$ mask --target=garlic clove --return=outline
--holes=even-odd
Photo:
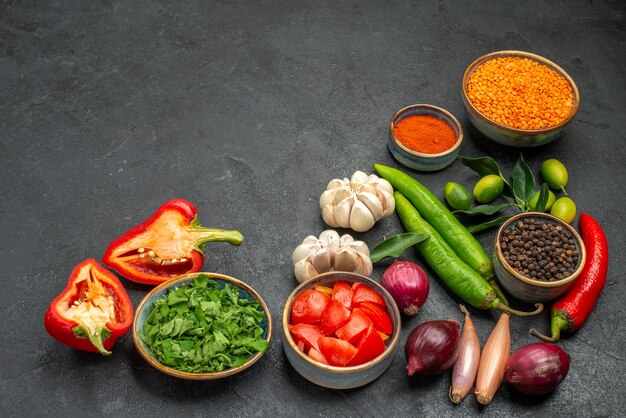
[[[335,205],[335,212],[334,216],[336,224],[341,227],[348,228],[350,227],[350,222],[352,207],[353,209],[354,198],[348,198],[350,199],[345,199]]]
[[[359,186],[358,191],[360,193],[370,193],[375,195],[376,193],[376,189],[373,185],[365,183],[363,183]]]
[[[328,190],[335,189],[340,187],[349,186],[349,182],[348,180],[344,178],[343,180],[339,179],[334,179],[330,181],[327,185],[326,190]]]
[[[333,256],[332,258],[333,253],[329,248],[325,248],[311,256],[310,261],[317,272],[320,273],[327,272],[331,270],[333,261]]]
[[[375,221],[379,219],[383,216],[384,210],[383,205],[380,199],[375,194],[363,192],[357,194],[358,200],[364,204],[371,213]]]
[[[332,203],[333,203],[335,196],[335,189],[331,190],[328,190],[324,191],[320,197],[319,204],[320,202],[320,207],[323,208],[328,205]]]
[[[368,176],[367,174],[361,171],[356,171],[352,176],[350,181],[353,188],[357,188],[360,183],[363,183],[367,180]]]
[[[354,271],[358,273],[362,274],[366,276],[370,276],[372,274],[373,270],[373,265],[371,259],[367,256],[359,256],[358,259],[357,263],[357,267]]]
[[[352,193],[353,194],[352,190],[348,187],[344,187],[337,189],[333,190],[334,193],[334,197],[332,203],[335,205],[339,204],[342,201],[347,198],[351,197]]]
[[[340,245],[341,245],[349,244],[355,242],[354,238],[350,235],[349,234],[345,234],[341,236],[340,241]]]
[[[332,230],[324,230],[320,235],[319,239],[321,246],[321,248],[325,248],[331,245],[339,242],[340,240],[339,234],[336,231]]]
[[[392,194],[390,194],[386,192],[380,192],[379,190],[379,198],[383,204],[384,211],[382,217],[383,218],[389,216],[394,213],[395,209],[395,199]]]
[[[309,259],[305,259],[300,261],[294,265],[294,272],[297,279],[299,283],[302,283],[309,280],[318,275],[318,273],[313,266],[308,260]]]
[[[375,222],[374,216],[370,210],[362,202],[357,199],[355,199],[350,215],[349,222],[349,227],[358,232],[363,232],[368,230],[372,228]]]
[[[354,272],[358,265],[358,256],[355,252],[348,249],[342,249],[336,253],[334,263],[334,269],[337,271],[345,271]]]
[[[337,227],[339,226],[336,221],[335,218],[335,206],[331,204],[324,206],[322,210],[322,215],[324,222],[328,225],[332,227]]]
[[[390,183],[386,180],[378,177],[375,178],[377,179],[373,179],[367,182],[371,184],[378,190],[383,191],[393,196],[393,188]]]
[[[368,247],[366,243],[362,241],[354,241],[350,246],[351,249],[356,252],[364,256],[369,258],[370,254],[370,252]]]
[[[313,246],[305,245],[300,245],[293,251],[292,256],[292,260],[294,264],[304,259],[317,251],[318,250],[312,247]]]

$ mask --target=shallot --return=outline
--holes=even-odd
[[[526,345],[520,348],[512,354],[507,364],[505,371],[505,379],[519,391],[526,394],[535,395],[543,395],[548,393],[555,389],[566,376],[569,370],[570,362],[570,357],[567,352],[557,345],[543,342]]]
[[[415,373],[426,375],[435,375],[447,370],[453,366],[458,356],[460,335],[459,333],[460,325],[458,321],[454,320],[437,320],[426,322],[418,326],[412,331],[407,340],[405,347],[405,354],[407,361],[407,372],[410,377]]]
[[[510,355],[510,351],[511,341],[509,323],[509,314],[505,312],[501,316],[489,337],[485,345],[481,354],[476,382],[475,393],[477,401],[483,405],[488,405],[492,400],[503,380],[506,365]]]
[[[456,404],[460,403],[470,391],[476,378],[480,357],[480,342],[476,330],[467,310],[464,305],[460,305],[462,311],[465,315],[464,324],[460,342],[459,356],[454,366],[452,374],[452,383],[449,395],[452,402]]]
[[[381,284],[390,294],[402,312],[409,316],[417,314],[419,309],[424,305],[429,293],[429,282],[425,271],[419,266],[409,261],[395,260],[385,271],[382,276]]]

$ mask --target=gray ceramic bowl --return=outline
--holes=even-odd
[[[394,158],[404,166],[420,171],[435,171],[443,169],[453,163],[459,153],[461,144],[463,140],[463,134],[461,126],[457,119],[449,112],[439,107],[427,104],[415,104],[403,108],[396,112],[391,119],[389,126],[389,132],[388,147]],[[456,142],[453,147],[444,152],[436,154],[429,154],[414,151],[404,146],[395,136],[393,131],[395,126],[399,121],[408,116],[431,116],[446,122],[453,130],[457,138]]]
[[[546,213],[528,212],[513,216],[500,227],[495,237],[493,259],[495,274],[502,287],[515,298],[529,303],[544,302],[556,299],[572,287],[583,269],[586,259],[586,251],[581,237],[573,227],[560,219]],[[500,242],[506,228],[520,220],[538,217],[548,222],[559,225],[573,233],[579,253],[579,261],[576,269],[572,275],[563,279],[552,282],[542,281],[523,276],[513,269],[503,256]]]
[[[262,337],[269,343],[271,338],[272,330],[272,323],[270,311],[261,297],[248,285],[232,277],[215,273],[199,273],[187,274],[161,284],[148,293],[142,300],[136,310],[133,324],[132,333],[134,344],[142,357],[152,366],[162,372],[175,377],[191,380],[212,380],[234,375],[250,367],[261,358],[264,353],[257,353],[252,356],[241,366],[217,372],[207,373],[195,373],[183,372],[164,365],[151,355],[150,350],[138,335],[149,315],[152,305],[155,300],[168,294],[169,289],[175,288],[190,282],[200,274],[205,274],[215,281],[222,287],[227,284],[237,287],[241,298],[257,301],[263,310],[265,317],[261,324],[263,331]]]
[[[398,342],[400,334],[400,313],[394,301],[387,291],[378,283],[360,274],[344,272],[329,272],[317,276],[311,280],[301,284],[295,289],[287,299],[284,307],[282,321],[282,331],[283,347],[288,360],[297,372],[309,381],[324,387],[334,389],[349,389],[359,387],[368,384],[377,378],[388,368],[392,361],[394,349]],[[393,331],[388,340],[386,350],[378,357],[366,363],[357,366],[341,367],[326,365],[313,360],[299,349],[290,334],[289,328],[291,305],[295,297],[304,290],[312,288],[317,285],[332,285],[337,279],[351,283],[356,282],[365,284],[380,294],[384,299],[387,305],[387,312],[393,324]]]
[[[469,65],[464,74],[462,84],[462,97],[471,123],[483,134],[494,141],[504,145],[516,147],[536,147],[552,142],[560,136],[567,125],[572,121],[578,110],[580,101],[580,96],[576,85],[572,78],[560,67],[552,61],[538,55],[521,51],[498,51],[481,56]],[[482,114],[470,101],[467,94],[467,85],[471,75],[477,67],[486,61],[500,57],[516,57],[527,58],[540,63],[550,68],[566,79],[572,89],[574,103],[569,116],[559,124],[552,127],[538,130],[527,130],[511,128],[494,121]]]

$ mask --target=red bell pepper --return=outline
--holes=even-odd
[[[118,278],[101,266],[93,258],[85,261],[76,266],[70,276],[66,288],[51,303],[45,314],[44,320],[45,328],[52,337],[62,343],[80,350],[98,352],[104,355],[111,355],[111,349],[117,339],[128,331],[133,321],[133,307],[126,291]]]
[[[243,241],[243,237],[239,232],[203,227],[199,224],[196,207],[190,202],[180,199],[174,199],[165,203],[148,219],[132,228],[109,245],[102,259],[103,263],[128,279],[139,283],[150,284],[159,284],[181,275],[200,271],[204,262],[202,246],[207,242],[224,241],[234,245],[240,245]]]

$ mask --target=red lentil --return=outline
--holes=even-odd
[[[552,127],[559,124],[569,116],[573,106],[573,93],[570,85],[565,78],[546,66],[530,59],[517,57],[502,57],[489,60],[478,66],[469,78],[467,86],[467,95],[472,104],[486,117],[503,125],[513,128],[527,130],[534,130]]]

